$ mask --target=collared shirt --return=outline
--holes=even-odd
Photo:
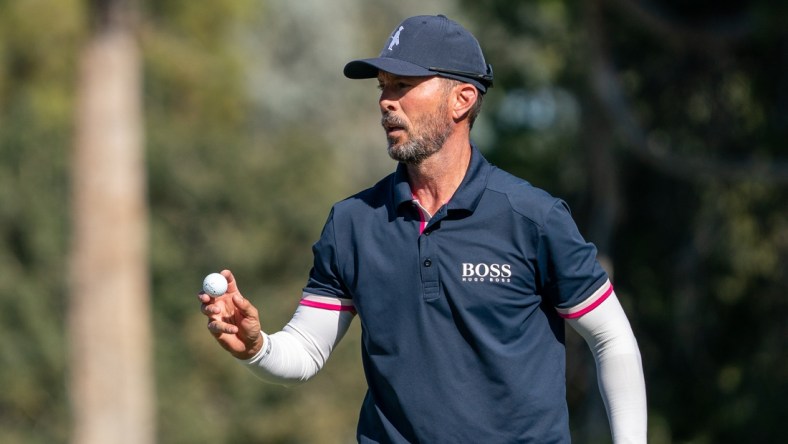
[[[301,303],[328,309],[356,310],[362,325],[362,359],[369,388],[361,409],[358,428],[358,442],[495,443],[527,443],[570,442],[565,394],[564,317],[577,317],[593,309],[613,291],[607,276],[596,260],[596,248],[581,237],[565,202],[489,164],[474,146],[467,174],[452,198],[427,221],[413,199],[404,165],[374,186],[334,205],[314,250],[314,265]]]

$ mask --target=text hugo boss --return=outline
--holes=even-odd
[[[512,276],[510,264],[500,264],[492,263],[494,264],[479,263],[475,264],[471,263],[462,263],[462,278],[509,278]]]

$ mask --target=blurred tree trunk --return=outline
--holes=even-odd
[[[78,82],[74,153],[72,160],[72,217],[73,225],[69,317],[70,375],[69,384],[73,417],[72,442],[82,444],[152,443],[155,439],[153,380],[151,366],[151,329],[147,256],[147,210],[144,167],[140,56],[135,33],[136,12],[133,0],[95,0],[90,2],[92,25],[91,32],[81,55]]]

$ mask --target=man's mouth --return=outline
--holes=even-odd
[[[381,124],[387,134],[391,135],[393,133],[406,130],[405,124],[398,118],[392,115],[386,115],[381,120]]]
[[[404,131],[404,128],[399,126],[394,126],[386,125],[388,126],[384,126],[386,133],[391,135],[400,131]]]

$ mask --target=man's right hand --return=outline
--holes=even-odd
[[[207,328],[221,346],[238,359],[248,359],[254,357],[263,346],[263,337],[261,333],[258,310],[240,293],[233,275],[229,270],[224,270],[220,273],[228,280],[228,288],[225,294],[214,298],[203,292],[199,293],[198,297],[201,303],[201,311],[208,319]]]

